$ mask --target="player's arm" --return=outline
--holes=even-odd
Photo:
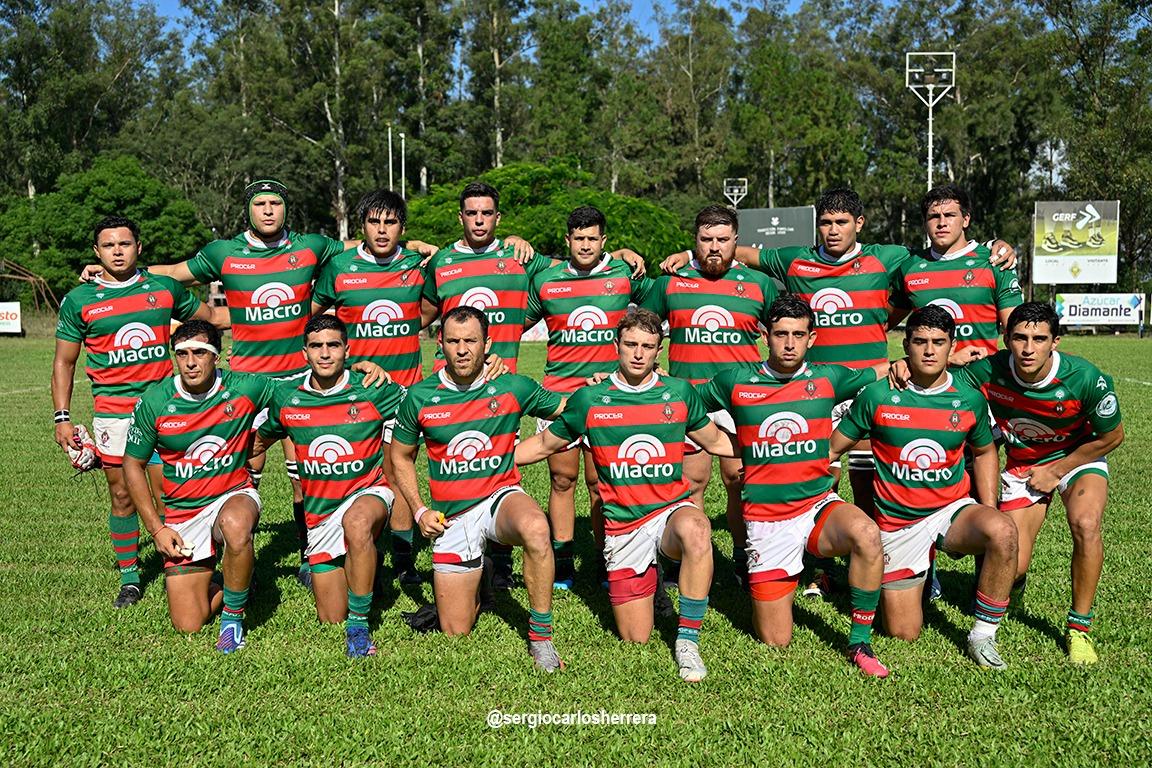
[[[991,255],[989,259],[989,263],[994,266],[999,266],[1001,271],[1013,269],[1017,266],[1017,257],[1013,246],[1000,239],[996,239],[988,245]]]
[[[167,265],[148,265],[148,273],[170,277],[186,286],[197,285],[198,281],[188,268],[188,261]],[[84,283],[103,277],[104,273],[103,267],[98,264],[83,267],[80,278]]]
[[[415,463],[419,446],[408,444],[399,439],[394,435],[390,447],[393,472],[393,483],[414,513],[414,519],[424,537],[434,539],[444,533],[447,524],[442,513],[424,504],[420,496]]]
[[[610,252],[611,257],[626,262],[632,269],[631,277],[638,278],[646,275],[647,270],[647,266],[643,257],[632,249],[626,248],[623,248]]]
[[[895,306],[891,305],[888,307],[887,328],[890,331],[894,329],[911,313],[911,307]]]
[[[128,491],[143,527],[153,539],[157,550],[169,557],[179,557],[184,542],[178,533],[164,525],[153,501],[146,474],[146,461],[126,454],[122,461],[123,474]]]
[[[836,462],[859,441],[848,437],[838,428],[834,430],[830,439],[830,449],[829,458],[830,462]]]
[[[690,263],[693,253],[691,249],[670,254],[657,266],[664,274],[672,274],[689,263]],[[754,247],[737,245],[735,252],[734,260],[747,267],[755,269],[760,269],[760,250]]]
[[[516,465],[521,466],[536,463],[543,460],[556,453],[563,451],[569,443],[556,436],[549,428],[522,441],[516,446],[514,455]]]
[[[1028,485],[1042,493],[1050,493],[1055,490],[1064,476],[1078,467],[1099,460],[1121,445],[1125,436],[1122,422],[1111,430],[1098,435],[1095,439],[1080,446],[1063,458],[1053,462],[1036,466],[1027,472]]]
[[[718,428],[714,423],[710,422],[702,428],[688,432],[687,436],[699,445],[704,450],[713,455],[724,458],[740,458],[740,447],[736,438],[733,434]]]
[[[69,411],[72,397],[75,371],[81,347],[80,343],[57,339],[55,348],[51,381],[51,392],[56,419],[55,428],[55,441],[65,452],[72,443],[77,431],[71,420]]]
[[[1000,478],[999,457],[998,450],[995,442],[991,441],[986,444],[979,446],[971,444],[975,494],[978,501],[983,505],[995,508],[998,506]],[[983,418],[985,414],[977,414],[978,418]]]

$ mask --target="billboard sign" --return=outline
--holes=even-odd
[[[1064,293],[1056,295],[1055,309],[1063,324],[1070,326],[1093,325],[1140,325],[1144,315],[1145,302],[1143,294],[1124,293],[1077,294]]]
[[[18,302],[0,302],[0,334],[8,334],[21,335],[23,332],[22,325],[21,304]]]
[[[1033,282],[1039,284],[1116,284],[1117,278],[1119,219],[1119,201],[1076,201],[1072,202],[1039,202],[1035,203],[1033,250]]]
[[[738,211],[739,221],[739,230],[738,243],[745,246],[768,248],[776,248],[793,246],[810,247],[816,243],[815,210],[813,206],[796,207],[742,209]]]

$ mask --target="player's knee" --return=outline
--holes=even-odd
[[[888,634],[895,639],[902,640],[908,642],[913,642],[917,640],[921,632],[921,626],[896,626],[888,628]]]
[[[878,527],[871,520],[861,520],[854,523],[850,532],[852,540],[852,555],[866,559],[878,558],[882,556],[882,545]]]
[[[988,540],[989,548],[999,551],[1004,554],[1015,558],[1018,552],[1018,532],[1014,522],[1006,515],[999,513],[990,518],[988,529]]]
[[[531,514],[524,517],[519,527],[524,549],[527,555],[539,555],[545,552],[551,553],[551,535],[548,520],[543,514]]]
[[[1090,541],[1101,538],[1101,520],[1099,515],[1088,513],[1078,512],[1068,514],[1068,522],[1071,535],[1075,541]]]
[[[639,630],[634,628],[622,627],[619,631],[620,637],[622,641],[627,643],[642,644],[648,643],[651,636],[651,627],[646,631]]]
[[[250,546],[252,542],[252,525],[247,515],[228,511],[221,513],[219,527],[227,548],[237,550]]]
[[[784,625],[761,624],[756,627],[757,635],[761,642],[769,646],[783,648],[790,645],[792,637],[792,628],[790,624]]]
[[[361,546],[373,542],[372,527],[374,516],[371,511],[362,507],[354,507],[345,514],[342,525],[345,538],[349,545],[356,546]]]
[[[554,471],[551,475],[551,490],[556,493],[563,494],[568,494],[573,492],[576,479],[574,475]]]
[[[682,550],[685,559],[703,559],[710,556],[712,552],[711,531],[710,523],[701,515],[693,515],[682,522],[678,531]]]
[[[110,487],[110,495],[113,516],[122,517],[132,516],[136,511],[126,485],[121,482]]]
[[[319,622],[323,624],[339,624],[345,621],[347,617],[347,612],[338,610],[329,606],[322,606],[317,604],[317,617]]]
[[[176,615],[171,616],[171,624],[176,631],[187,634],[198,633],[206,623],[207,617],[191,613],[186,614]]]

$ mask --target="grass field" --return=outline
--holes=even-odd
[[[0,339],[0,428],[5,436],[0,473],[0,664],[0,761],[5,765],[215,765],[568,764],[971,765],[1144,765],[1152,763],[1147,717],[1152,710],[1152,564],[1148,518],[1152,343],[1129,337],[1066,338],[1063,349],[1092,359],[1116,377],[1129,438],[1112,460],[1114,483],[1105,528],[1106,559],[1094,633],[1103,661],[1089,670],[1067,665],[1061,638],[1068,604],[1070,538],[1058,504],[1041,535],[1023,616],[1005,622],[1000,647],[1011,668],[1004,674],[981,673],[963,654],[971,563],[940,558],[946,598],[928,611],[925,634],[913,645],[877,636],[874,648],[895,674],[885,682],[863,679],[841,656],[850,621],[843,604],[798,601],[796,635],[791,649],[771,650],[754,640],[747,597],[732,586],[719,483],[708,494],[718,574],[701,639],[709,677],[694,688],[679,681],[670,648],[676,620],[662,619],[649,646],[624,646],[613,634],[608,600],[590,574],[591,541],[586,516],[578,519],[578,584],[555,600],[556,638],[568,669],[554,677],[533,673],[525,648],[527,592],[517,588],[465,638],[415,635],[399,616],[431,598],[431,589],[377,594],[372,622],[379,656],[355,662],[344,658],[341,629],[316,624],[311,597],[293,581],[296,559],[287,478],[273,468],[264,479],[265,512],[256,543],[259,589],[250,603],[248,648],[226,658],[213,651],[216,626],[186,638],[169,628],[157,557],[149,543],[143,548],[144,602],[119,612],[110,606],[117,587],[106,530],[107,490],[98,474],[76,479],[52,439],[49,381],[52,343],[44,330],[27,339]],[[656,725],[510,725],[494,730],[485,723],[492,709],[508,713],[654,713]],[[526,487],[539,499],[546,500],[547,468],[538,465],[526,471]],[[534,343],[523,349],[522,369],[539,375],[544,347]],[[79,382],[72,412],[90,422],[89,388]],[[418,564],[429,570],[429,549],[421,546]]]

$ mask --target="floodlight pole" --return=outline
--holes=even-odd
[[[907,52],[906,57],[906,87],[914,93],[928,108],[928,148],[927,187],[930,191],[933,186],[934,148],[934,106],[950,92],[955,82],[955,52]],[[945,60],[944,66],[937,66],[936,61],[937,57]],[[923,66],[920,61],[928,61]]]
[[[393,159],[393,146],[392,123],[388,121],[388,174],[389,182],[388,186],[390,190],[394,188]]]
[[[406,136],[405,132],[400,132],[399,135],[401,147],[400,162],[401,189],[400,193],[402,197],[406,197]]]

